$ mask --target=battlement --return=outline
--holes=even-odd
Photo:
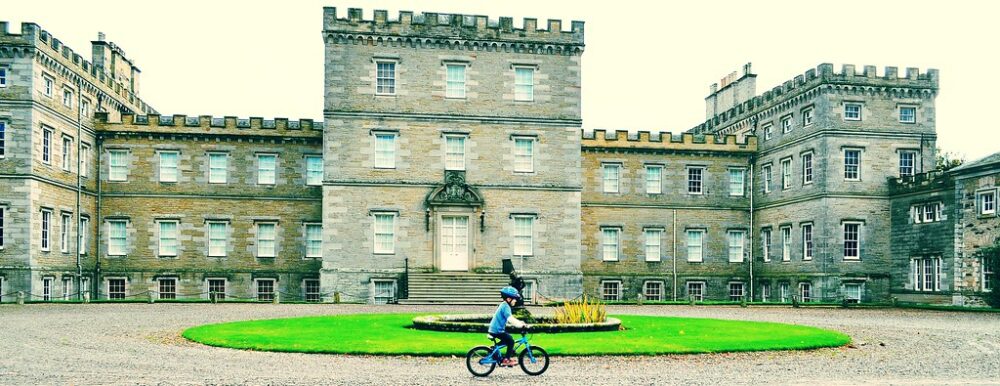
[[[925,191],[949,188],[953,186],[954,180],[951,175],[946,171],[935,170],[933,171],[916,174],[912,176],[889,178],[889,186],[891,194],[897,194],[910,193],[918,191]]]
[[[61,64],[106,93],[112,94],[119,98],[120,103],[124,102],[128,109],[133,109],[140,112],[154,112],[156,111],[142,100],[125,85],[116,81],[112,75],[107,73],[80,55],[35,23],[27,22],[21,24],[20,34],[9,32],[9,23],[5,21],[0,21],[0,45],[8,46],[3,49],[4,52],[16,50],[29,46],[44,51]]]
[[[905,88],[928,90],[935,93],[939,86],[939,71],[935,69],[928,69],[922,73],[919,68],[907,67],[904,73],[900,73],[898,68],[893,66],[884,67],[881,74],[877,73],[877,67],[873,65],[862,66],[860,73],[857,66],[850,64],[844,64],[839,72],[835,72],[833,64],[823,63],[817,67],[782,83],[772,89],[739,104],[708,119],[703,123],[689,130],[695,133],[707,133],[724,128],[749,115],[774,106],[821,84],[829,84],[844,87]]]
[[[572,21],[570,31],[564,31],[562,21],[557,19],[548,19],[545,28],[540,28],[535,18],[523,18],[523,28],[515,28],[512,17],[500,17],[497,21],[486,16],[427,12],[415,14],[410,11],[400,11],[396,19],[390,19],[387,10],[375,10],[373,20],[363,20],[362,9],[349,7],[346,18],[339,18],[336,7],[324,7],[323,27],[327,34],[335,32],[343,33],[374,34],[381,36],[390,35],[401,37],[419,37],[444,38],[452,40],[484,40],[489,41],[584,45],[584,21]]]
[[[752,153],[757,151],[757,136],[746,136],[742,142],[734,135],[717,136],[713,134],[697,135],[690,133],[675,135],[669,132],[663,133],[644,131],[639,131],[633,134],[625,130],[606,131],[599,128],[591,132],[584,131],[582,137],[581,148],[606,148],[648,150],[697,151]]]
[[[217,117],[206,115],[195,116],[179,115],[160,115],[156,114],[144,115],[123,114],[120,122],[110,122],[107,113],[98,113],[96,118],[100,132],[122,133],[208,135],[248,136],[290,138],[306,138],[321,139],[323,135],[323,124],[310,119],[292,120],[285,118],[266,119],[258,117],[240,118],[231,116]]]

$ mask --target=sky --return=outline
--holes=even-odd
[[[223,115],[322,119],[323,78],[322,6],[335,6],[342,16],[349,7],[363,8],[367,20],[375,9],[388,9],[391,18],[402,10],[514,17],[515,26],[522,25],[522,18],[561,19],[568,30],[571,20],[585,20],[586,48],[583,58],[583,116],[585,128],[620,129],[682,132],[705,120],[704,100],[710,84],[752,61],[759,94],[822,63],[847,64],[878,66],[879,75],[885,66],[939,69],[941,81],[936,113],[939,148],[973,160],[1000,150],[999,125],[981,112],[995,109],[993,94],[1000,89],[997,42],[1000,26],[994,19],[1000,12],[1000,2],[851,1],[628,1],[606,2],[515,0],[493,1],[466,0],[404,1],[391,0],[201,1],[182,0],[151,2],[117,1],[57,1],[35,0],[4,3],[0,19],[12,22],[11,30],[18,31],[20,21],[34,21],[81,55],[88,57],[90,44],[100,30],[123,49],[142,71],[140,96],[163,114]]]

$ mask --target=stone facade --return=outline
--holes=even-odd
[[[386,283],[404,297],[406,273],[498,273],[505,258],[530,282],[537,300],[568,299],[584,294],[611,300],[885,301],[978,304],[984,287],[983,263],[974,251],[997,240],[999,210],[983,211],[983,195],[998,194],[1000,162],[994,156],[945,173],[935,172],[935,104],[939,80],[937,70],[862,67],[821,65],[758,96],[750,64],[709,88],[705,122],[682,134],[581,131],[583,23],[527,19],[516,29],[511,18],[402,12],[392,20],[384,10],[365,21],[357,8],[339,16],[336,8],[324,8],[322,34],[325,52],[324,125],[308,120],[160,115],[138,97],[140,72],[116,45],[99,36],[88,62],[34,24],[25,24],[17,35],[0,22],[0,119],[4,132],[0,171],[0,207],[3,242],[0,252],[0,301],[14,301],[13,292],[31,293],[31,300],[70,298],[84,292],[95,298],[124,297],[207,298],[214,290],[233,298],[368,302],[384,301]],[[83,238],[74,228],[82,218]]]

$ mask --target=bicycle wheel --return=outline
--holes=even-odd
[[[519,355],[519,363],[521,368],[526,374],[534,376],[540,375],[546,371],[549,365],[549,357],[547,353],[543,348],[535,346],[530,347],[531,357],[528,354],[529,350],[523,350]]]
[[[467,354],[466,361],[467,368],[474,376],[481,377],[487,376],[496,368],[496,362],[488,358],[492,352],[491,348],[484,346],[478,346],[469,350]]]

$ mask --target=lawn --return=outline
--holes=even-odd
[[[463,355],[473,346],[490,344],[483,333],[460,333],[417,330],[408,328],[416,314],[357,314],[234,322],[193,327],[183,332],[185,338],[212,346],[269,351],[321,353],[436,356]],[[546,334],[532,334],[529,338],[532,344],[541,346],[554,355],[654,355],[798,349],[842,346],[850,342],[850,337],[838,332],[805,326],[775,323],[708,319],[623,315],[616,315],[625,327],[625,331]]]

